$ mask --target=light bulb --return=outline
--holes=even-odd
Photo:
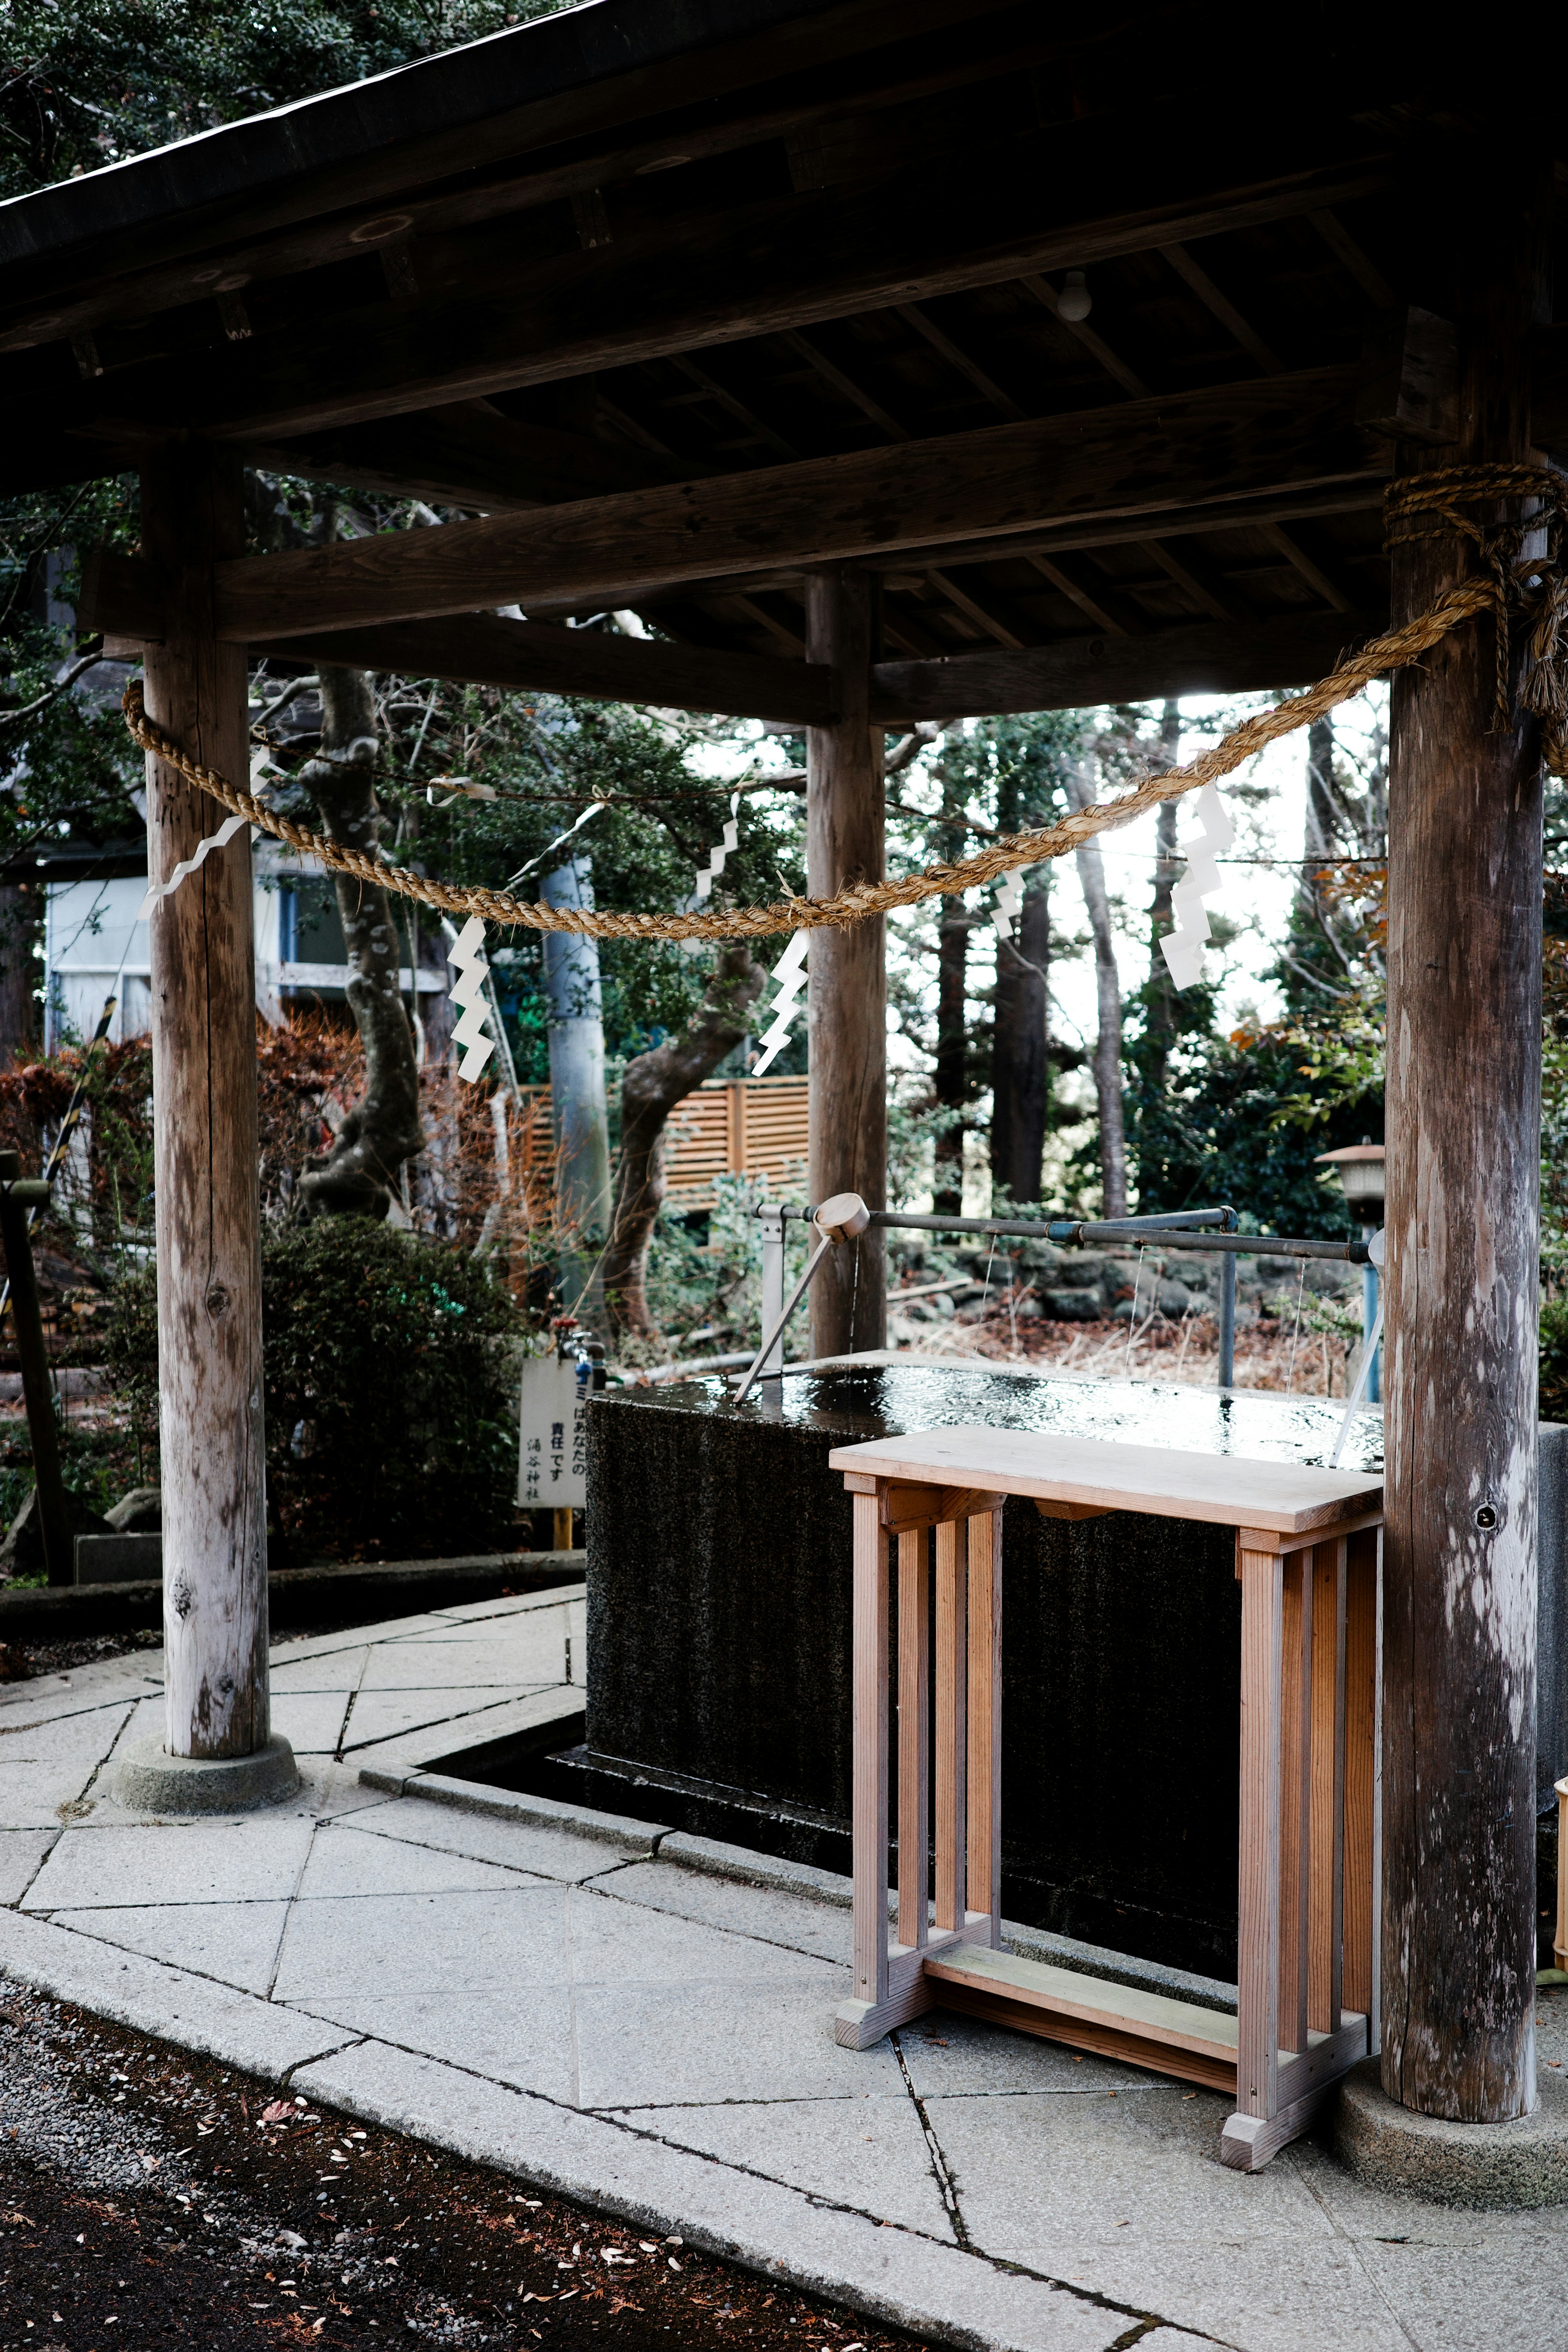
[[[1057,307],[1061,319],[1070,323],[1078,323],[1087,319],[1092,308],[1092,298],[1087,287],[1084,270],[1080,268],[1068,270]]]

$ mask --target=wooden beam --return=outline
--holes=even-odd
[[[181,425],[222,438],[294,436],[659,357],[1015,278],[1028,271],[1089,264],[1158,244],[1293,215],[1333,195],[1373,193],[1387,176],[1380,161],[1292,169],[1258,149],[1254,178],[1218,184],[1200,136],[1145,155],[1097,123],[1061,128],[935,169],[921,165],[868,190],[788,196],[678,224],[657,221],[606,247],[573,250],[440,289],[413,301],[374,305],[170,360],[156,356],[87,382],[62,374],[30,399],[16,386],[11,441],[23,447],[32,429],[86,428],[109,414],[119,426]]]
[[[871,715],[878,723],[891,726],[919,719],[1088,707],[1101,702],[1136,702],[1196,693],[1240,693],[1309,684],[1331,671],[1341,655],[1387,626],[1385,615],[1304,613],[1241,625],[1199,624],[1134,637],[1106,635],[1014,652],[984,650],[931,661],[882,661],[872,671]]]
[[[1217,500],[1221,514],[1244,496],[1338,483],[1370,487],[1379,477],[1351,421],[1359,372],[1344,366],[1310,372],[680,485],[575,502],[536,514],[493,517],[219,565],[215,582],[218,626],[224,638],[238,642],[551,598],[626,604],[648,588],[732,575],[767,564],[812,567],[921,546],[956,534],[1018,536],[1051,519],[1143,518],[1191,501]]]
[[[258,642],[252,652],[313,661],[348,663],[366,669],[616,702],[783,720],[807,726],[831,724],[835,712],[834,676],[825,665],[694,648],[587,629],[574,630],[478,614],[457,619],[422,622],[299,639]]]

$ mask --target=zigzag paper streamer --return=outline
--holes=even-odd
[[[211,851],[225,846],[249,821],[242,815],[231,814],[215,835],[203,839],[190,859],[180,862],[163,884],[151,883],[135,920],[145,921],[160,900],[171,895],[185,878],[201,866]],[[274,765],[269,746],[263,744],[253,749],[250,755],[250,791],[254,796],[258,793],[261,776]]]
[[[469,918],[449,950],[447,961],[457,968],[459,976],[449,990],[450,1001],[459,1008],[461,1015],[452,1033],[453,1042],[466,1049],[457,1073],[459,1077],[471,1083],[480,1076],[496,1045],[485,1030],[484,985],[489,968],[483,950],[485,927],[481,917]]]
[[[693,908],[700,907],[710,895],[714,880],[722,874],[727,856],[738,847],[738,829],[737,819],[740,793],[731,794],[730,821],[724,826],[722,839],[710,852],[708,868],[698,873],[690,903]],[[686,939],[679,943],[684,953],[699,953],[706,942],[696,939]]]
[[[1006,877],[997,890],[992,919],[999,940],[1012,940],[1014,921],[1021,908],[1024,892],[1022,870],[1015,870]]]
[[[1185,846],[1186,869],[1172,893],[1172,906],[1177,928],[1161,940],[1161,948],[1176,988],[1185,989],[1201,982],[1205,944],[1213,937],[1203,898],[1222,887],[1215,858],[1235,841],[1235,825],[1216,790],[1210,784],[1198,793],[1196,805],[1202,829],[1201,840]]]
[[[763,1076],[788,1041],[791,1025],[796,1010],[795,999],[806,982],[805,961],[810,935],[804,929],[794,932],[789,944],[769,977],[777,984],[779,992],[773,1004],[773,1021],[761,1041],[762,1054],[751,1074],[754,1078]]]
[[[711,850],[708,869],[699,872],[695,887],[695,900],[699,905],[710,897],[715,880],[721,876],[728,856],[738,848],[738,825],[737,821],[740,794],[738,791],[731,795],[731,819],[725,824],[721,842]]]
[[[179,862],[168,878],[163,884],[152,883],[136,918],[138,921],[146,920],[159,902],[172,894],[184,879],[199,868],[211,851],[222,847],[249,823],[247,817],[236,814],[229,817],[215,835],[203,840],[190,858]]]

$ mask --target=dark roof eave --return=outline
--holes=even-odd
[[[83,248],[173,220],[277,195],[290,184],[353,165],[389,148],[410,147],[470,124],[826,9],[833,0],[585,0],[584,4],[369,79],[258,115],[0,204],[0,276],[81,254]]]

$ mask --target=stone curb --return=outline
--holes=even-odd
[[[415,1768],[406,1771],[367,1765],[358,1773],[361,1783],[394,1794],[438,1802],[458,1810],[515,1821],[528,1826],[551,1828],[594,1839],[640,1855],[654,1855],[668,1834],[662,1826],[595,1811],[542,1797],[503,1790]]]
[[[1540,2084],[1540,2104],[1531,2116],[1499,2125],[1459,2123],[1416,2114],[1389,2098],[1381,2086],[1377,2060],[1366,2060],[1343,2080],[1331,2123],[1333,2153],[1352,2174],[1372,2186],[1449,2206],[1486,2210],[1526,2210],[1568,2203],[1568,2087],[1546,2076]]]

